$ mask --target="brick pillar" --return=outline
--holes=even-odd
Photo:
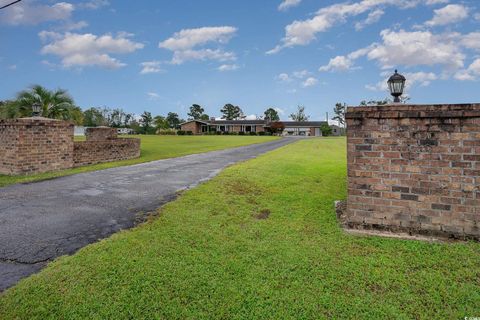
[[[73,123],[57,120],[38,117],[28,118],[0,120],[0,174],[17,174],[38,173],[69,168],[73,166],[73,133],[74,127]]]
[[[343,222],[348,228],[375,229],[452,237],[480,239],[480,104],[462,104],[460,105],[395,105],[364,107],[349,107],[347,111],[348,194],[347,209]]]

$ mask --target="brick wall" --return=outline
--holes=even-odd
[[[74,151],[73,166],[76,167],[85,165],[101,163],[120,160],[124,160],[136,158],[140,157],[140,139],[134,138],[119,138],[100,141],[75,141],[74,146]]]
[[[480,239],[480,104],[462,104],[460,105],[395,105],[368,107],[349,107],[347,111],[348,179],[348,192],[347,209],[343,219],[345,226],[351,228],[387,230],[448,237]]]
[[[181,125],[181,130],[186,131],[192,131],[193,134],[200,134],[201,132],[201,124],[197,122],[192,121]]]
[[[10,120],[0,120],[0,174],[6,174],[10,175],[39,173],[64,169],[90,164],[135,158],[140,156],[140,140],[127,138],[123,139],[116,138],[117,134],[116,129],[103,127],[87,129],[87,141],[81,142],[74,142],[74,124],[69,122],[51,119],[35,117]]]
[[[40,173],[50,171],[63,169],[72,167],[73,161],[73,133],[74,127],[73,123],[45,118],[24,118],[12,120],[0,120],[0,173],[5,174],[17,174]]]

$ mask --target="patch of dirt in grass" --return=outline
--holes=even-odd
[[[225,182],[224,186],[226,193],[231,194],[243,195],[247,195],[252,194],[259,195],[263,193],[263,190],[254,182],[250,180],[246,179],[236,179],[234,180]]]
[[[272,212],[268,209],[263,209],[259,212],[254,214],[253,217],[259,220],[263,220],[268,219],[271,213]]]

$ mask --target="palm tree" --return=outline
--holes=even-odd
[[[73,98],[68,94],[66,90],[60,89],[53,91],[47,89],[39,85],[34,85],[29,90],[25,90],[18,93],[16,102],[19,112],[23,116],[30,116],[32,112],[32,106],[35,102],[42,106],[42,112],[41,116],[49,118],[60,119],[67,120],[71,118],[71,113],[75,106]]]

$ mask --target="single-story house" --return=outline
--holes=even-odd
[[[194,135],[203,134],[210,132],[223,132],[236,133],[243,132],[247,134],[254,131],[255,133],[267,131],[272,125],[274,123],[266,120],[217,120],[213,118],[209,120],[191,120],[181,124],[181,130],[186,131],[191,131]],[[280,121],[280,122],[284,128],[282,135],[301,136],[321,136],[322,134],[320,127],[328,122],[324,121]],[[340,135],[341,131],[336,128],[338,130],[332,130],[332,135]]]

